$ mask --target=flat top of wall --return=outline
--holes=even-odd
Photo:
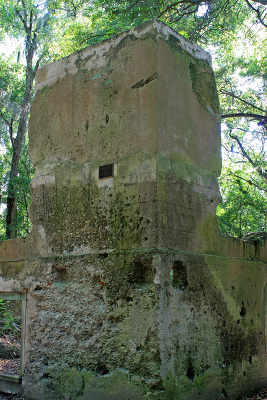
[[[158,37],[168,40],[169,36],[175,37],[182,49],[183,49],[195,58],[207,61],[211,64],[211,55],[195,44],[188,41],[182,36],[163,23],[157,20],[152,20],[123,33],[115,37],[92,46],[87,47],[67,57],[45,66],[38,71],[36,82],[36,92],[44,87],[53,85],[57,80],[62,78],[67,74],[75,74],[78,70],[78,63],[88,59],[89,61],[86,65],[88,69],[93,68],[98,68],[105,64],[105,57],[110,50],[117,47],[124,38],[132,35],[137,38],[141,38],[147,34],[153,32]]]
[[[21,239],[17,238],[19,239],[12,239],[8,240],[0,241],[0,262],[7,261],[20,261],[25,259],[26,243],[25,239]]]

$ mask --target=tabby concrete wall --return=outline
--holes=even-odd
[[[153,21],[111,40],[89,48],[43,68],[37,77],[36,94],[31,111],[30,134],[31,155],[36,171],[32,184],[31,218],[33,223],[32,235],[25,241],[6,241],[0,245],[0,291],[22,291],[27,293],[27,323],[23,385],[27,399],[139,399],[175,399],[236,398],[241,391],[265,383],[267,379],[266,348],[266,246],[262,243],[254,243],[222,238],[217,229],[215,210],[220,199],[217,180],[220,170],[219,106],[209,55],[157,21]],[[99,167],[113,164],[113,176],[100,180]]]

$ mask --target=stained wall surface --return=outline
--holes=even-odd
[[[267,250],[263,243],[254,243],[222,238],[218,232],[215,215],[216,207],[220,199],[217,181],[221,166],[218,99],[209,55],[156,20],[110,40],[83,50],[40,70],[31,114],[30,129],[30,152],[36,171],[32,184],[31,218],[33,223],[32,235],[25,241],[7,241],[0,245],[0,291],[27,292],[27,307],[25,343],[25,371],[23,382],[26,398],[35,399],[169,399],[234,399],[243,391],[267,383],[266,344],[266,316]],[[113,164],[113,176],[99,179],[99,167]]]

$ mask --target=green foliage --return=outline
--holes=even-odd
[[[54,368],[49,370],[49,375],[52,379],[56,398],[63,400],[118,400],[139,400],[143,399],[143,389],[132,383],[127,373],[123,371],[118,370],[104,376],[98,376],[90,371],[84,370],[79,370],[75,368],[71,368],[67,367],[59,369]]]
[[[17,216],[16,214],[17,236],[20,237],[25,237],[29,234],[31,227],[31,222],[29,217],[30,195],[30,184],[34,171],[29,156],[27,143],[23,148],[22,154],[20,159],[18,176],[15,179],[14,185],[16,192]],[[6,192],[3,192],[3,199],[5,198]]]
[[[234,166],[223,169],[224,171],[220,178],[220,183],[222,195],[222,202],[218,207],[217,212],[219,227],[222,233],[228,235],[241,238],[251,232],[262,232],[267,230],[267,218],[266,193],[260,190],[252,184],[250,182],[251,177],[242,170],[234,169]]]
[[[67,24],[60,40],[56,57],[64,56],[77,49],[77,43],[79,48],[96,43],[151,19],[156,18],[167,24],[188,39],[198,43],[212,44],[212,46],[220,47],[230,43],[236,36],[249,19],[255,20],[255,15],[245,2],[237,2],[233,0],[221,0],[205,1],[197,0],[187,1],[155,0],[139,0],[135,1],[127,0],[94,0],[90,2],[83,0],[65,1],[61,2],[71,20]],[[264,8],[260,6],[261,11]]]
[[[0,57],[0,147],[0,177],[1,199],[0,234],[0,239],[5,239],[5,208],[7,196],[7,191],[9,179],[9,174],[13,153],[13,143],[15,139],[15,135],[18,125],[18,118],[23,102],[23,94],[25,90],[25,82],[24,78],[25,70],[24,66],[6,59]],[[18,233],[19,236],[24,236],[29,229],[29,221],[27,216],[29,199],[29,184],[32,173],[32,168],[31,168],[27,150],[27,143],[25,143],[19,165],[19,173],[13,185],[18,193],[17,199],[18,207],[17,217]]]
[[[9,59],[7,60],[0,56],[0,106],[2,111],[3,107],[6,113],[11,112],[13,107],[21,105],[23,100],[23,92],[25,88],[24,76],[25,70],[24,66],[20,64],[12,62],[13,61]]]
[[[1,298],[0,299],[0,312],[1,324],[0,331],[2,334],[11,333],[16,334],[18,333],[18,329],[16,325],[16,320],[13,311],[10,310],[8,306],[9,302]]]
[[[24,38],[23,61],[26,67],[18,65],[19,53],[17,59],[17,64],[1,58],[0,63],[0,79],[2,86],[0,93],[0,116],[1,152],[1,185],[2,193],[1,200],[2,204],[1,211],[3,211],[3,204],[6,204],[6,216],[2,213],[1,220],[0,233],[3,238],[5,232],[6,239],[25,235],[29,230],[28,205],[29,195],[29,178],[32,171],[27,154],[27,141],[26,137],[30,104],[33,94],[33,82],[41,61],[46,58],[49,39],[53,36],[54,8],[57,4],[57,1],[50,0],[43,2],[32,0],[11,0],[7,2],[0,0],[0,32],[10,38]],[[23,70],[23,75],[15,73]]]
[[[14,180],[14,186],[16,193],[16,200],[17,210],[16,217],[17,237],[26,237],[31,228],[31,222],[29,217],[30,193],[30,184],[34,171],[28,153],[28,143],[26,142],[23,149],[19,164],[19,171],[18,175]],[[0,240],[5,240],[5,232],[6,222],[5,220],[6,210],[5,206],[7,197],[7,193],[9,178],[9,172],[12,155],[12,148],[10,145],[6,145],[4,154],[0,154],[0,172],[1,194],[2,212],[0,218]]]
[[[222,121],[222,140],[223,170],[219,181],[222,195],[222,201],[217,210],[220,231],[224,234],[238,237],[242,237],[250,232],[266,231],[267,227],[266,223],[267,213],[266,203],[267,181],[266,142],[266,128],[264,118],[264,86],[266,66],[264,59],[264,43],[261,39],[263,34],[259,24],[255,24],[255,15],[246,10],[246,24],[238,25],[237,35],[229,32],[229,41],[224,34],[222,40],[216,50],[216,62],[215,66],[218,91],[220,96],[221,112],[224,117]]]
[[[194,400],[200,398],[204,400],[214,399],[219,399],[220,394],[222,389],[222,381],[220,371],[215,369],[208,369],[203,375],[195,376],[193,380],[191,380],[186,376],[176,376],[168,375],[164,383],[165,389],[166,390],[164,399],[169,400]]]

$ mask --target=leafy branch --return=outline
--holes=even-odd
[[[259,8],[255,8],[248,0],[245,0],[245,1],[249,8],[253,10],[256,14],[258,19],[263,26],[266,27],[267,27],[267,23],[266,25],[264,21],[264,16],[261,12]],[[263,0],[258,0],[256,2],[261,4],[266,6],[267,2]],[[255,0],[254,1],[255,3]]]
[[[245,149],[239,138],[235,135],[231,133],[229,133],[229,136],[234,140],[235,140],[239,147],[243,156],[244,156],[253,167],[253,168],[257,170],[258,174],[262,177],[267,181],[267,170],[265,170],[259,167],[256,162],[254,162]]]
[[[180,0],[178,1],[177,1],[168,5],[158,16],[158,18],[160,18],[169,11],[170,11],[177,8],[176,7],[184,4],[188,5],[188,7],[192,6],[197,7],[203,3],[201,0],[195,0],[197,1],[191,0]]]
[[[240,112],[236,113],[232,113],[222,114],[221,117],[222,119],[231,118],[241,118],[239,117],[249,118],[253,120],[259,120],[258,125],[265,126],[266,126],[267,122],[267,117],[259,114],[243,112]]]
[[[250,185],[253,186],[262,191],[262,190],[267,193],[267,189],[266,189],[250,179],[247,179],[236,174],[237,173],[232,173],[232,176],[236,177],[234,178],[240,179],[244,181]]]
[[[252,103],[245,100],[239,96],[235,94],[232,92],[227,91],[222,89],[221,88],[219,92],[226,95],[236,99],[241,102],[243,103],[264,113],[266,111]]]

